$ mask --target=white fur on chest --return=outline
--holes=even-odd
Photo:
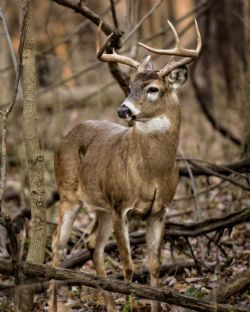
[[[136,122],[136,127],[141,131],[145,133],[150,133],[159,132],[161,133],[166,131],[170,128],[171,124],[170,120],[166,117],[156,117],[147,121],[141,122]]]

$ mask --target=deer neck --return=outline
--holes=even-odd
[[[141,122],[137,121],[133,127],[131,131],[131,143],[135,152],[136,150],[137,157],[143,159],[145,163],[149,170],[152,164],[152,168],[158,167],[160,170],[167,167],[172,168],[176,158],[176,153],[178,148],[179,140],[180,127],[181,115],[180,104],[172,104],[174,105],[169,105],[164,114],[160,116],[154,118],[147,121]]]
[[[158,148],[177,149],[178,145],[180,129],[181,115],[181,110],[180,105],[177,98],[173,98],[173,96],[169,99],[167,99],[167,103],[165,106],[164,112],[159,116],[143,121],[136,121],[133,130],[133,136],[135,137],[144,144],[148,141],[148,148],[153,147],[157,144],[161,146]],[[162,144],[164,140],[165,144]]]

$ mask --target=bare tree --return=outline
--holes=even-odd
[[[37,131],[37,119],[36,96],[36,77],[34,53],[34,44],[32,24],[31,4],[31,0],[19,0],[19,12],[21,33],[23,30],[23,40],[21,66],[22,64],[22,80],[24,96],[23,107],[23,124],[24,138],[28,168],[30,189],[31,209],[32,219],[31,240],[27,257],[27,261],[40,264],[43,263],[44,259],[46,239],[46,211],[44,207],[44,158],[41,151]],[[33,299],[33,294],[31,289],[22,289],[22,286],[19,286],[17,291],[16,300],[16,307],[17,311],[32,311]]]

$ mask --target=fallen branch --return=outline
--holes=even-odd
[[[247,288],[250,284],[250,268],[249,268],[245,270],[244,271],[237,274],[231,279],[226,281],[227,280],[224,280],[209,294],[208,299],[211,300],[216,300],[216,302],[220,302],[221,303],[226,302],[229,297],[236,294],[240,293],[247,289]]]
[[[193,268],[195,264],[194,261],[187,261],[183,262],[177,262],[161,266],[160,271],[160,275],[161,277],[166,274],[171,275],[175,275],[183,273],[184,269],[190,268],[189,269]],[[143,268],[145,269],[133,273],[133,282],[138,282],[144,285],[148,280],[149,272],[147,268]],[[35,293],[41,293],[47,290],[50,285],[50,282],[46,280],[47,281],[40,281],[32,284],[32,288],[34,289]],[[6,295],[10,297],[14,295],[14,290],[15,286],[14,284],[8,285],[0,284],[0,292],[2,292]],[[61,286],[80,286],[83,284],[77,280],[65,280],[57,283]],[[124,278],[123,273],[114,274],[107,276],[110,278],[123,280]]]
[[[101,288],[105,290],[120,293],[126,295],[138,296],[138,297],[152,300],[156,300],[191,309],[195,311],[208,312],[244,312],[248,310],[242,309],[228,305],[220,304],[204,300],[199,300],[195,298],[182,295],[168,287],[164,287],[164,289],[154,288],[132,283],[126,283],[119,280],[104,278],[81,272],[76,272],[72,270],[65,269],[30,263],[28,262],[20,262],[20,268],[24,274],[32,278],[42,277],[47,279],[66,280],[75,280],[85,286],[95,288]],[[0,260],[0,272],[11,275],[13,272],[13,268],[10,262],[2,260]]]
[[[250,159],[243,159],[243,160],[232,162],[233,163],[224,164],[216,165],[218,166],[211,168],[217,173],[222,174],[226,176],[230,175],[232,173],[228,170],[233,170],[237,172],[244,173],[250,173]],[[214,174],[210,172],[208,172],[203,166],[199,168],[192,168],[192,172],[194,176],[213,176]],[[180,176],[183,176],[188,177],[189,175],[187,168],[185,167],[179,166]]]
[[[187,224],[183,224],[168,222],[166,224],[165,229],[164,240],[175,239],[181,237],[189,238],[190,237],[195,237],[217,231],[221,231],[226,229],[230,229],[234,226],[241,223],[250,221],[250,207],[243,210],[229,215],[225,217],[219,218],[214,218],[200,222]],[[82,249],[73,255],[69,257],[62,262],[61,266],[65,268],[72,268],[77,266],[82,265],[87,261],[91,259],[90,252],[86,249]],[[130,234],[130,244],[133,245],[141,244],[145,243],[145,232],[135,232]],[[109,253],[117,249],[117,245],[115,241],[110,241],[105,247],[105,252]]]
[[[237,180],[230,177],[217,172],[213,169],[210,168],[212,167],[204,166],[200,165],[192,161],[189,161],[189,163],[191,163],[193,167],[193,168],[197,168],[202,170],[208,174],[210,174],[220,178],[221,179],[230,182],[230,183],[242,188],[243,189],[247,191],[250,191],[250,187],[249,187],[245,184],[242,183]],[[248,184],[250,185],[249,181]]]

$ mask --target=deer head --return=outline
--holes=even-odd
[[[102,61],[107,62],[114,62],[128,65],[138,70],[138,73],[134,80],[130,86],[130,93],[128,96],[118,109],[118,116],[130,122],[133,121],[142,122],[149,121],[152,119],[164,127],[169,126],[169,121],[164,116],[166,99],[171,97],[170,95],[180,86],[184,84],[187,78],[187,69],[185,65],[189,64],[197,58],[201,49],[201,38],[196,19],[195,24],[198,44],[196,50],[190,50],[182,47],[177,33],[174,27],[170,21],[167,21],[174,35],[176,46],[172,49],[156,49],[139,42],[139,45],[151,52],[158,54],[168,55],[172,56],[168,64],[159,70],[154,70],[153,65],[150,60],[150,56],[147,56],[142,63],[140,63],[126,56],[118,55],[114,49],[112,54],[108,54],[104,53],[105,49],[113,34],[109,35],[102,46],[100,44],[100,35],[102,24],[101,22],[98,29],[97,44],[97,58]],[[183,57],[183,58],[177,61],[174,60],[174,56]]]

